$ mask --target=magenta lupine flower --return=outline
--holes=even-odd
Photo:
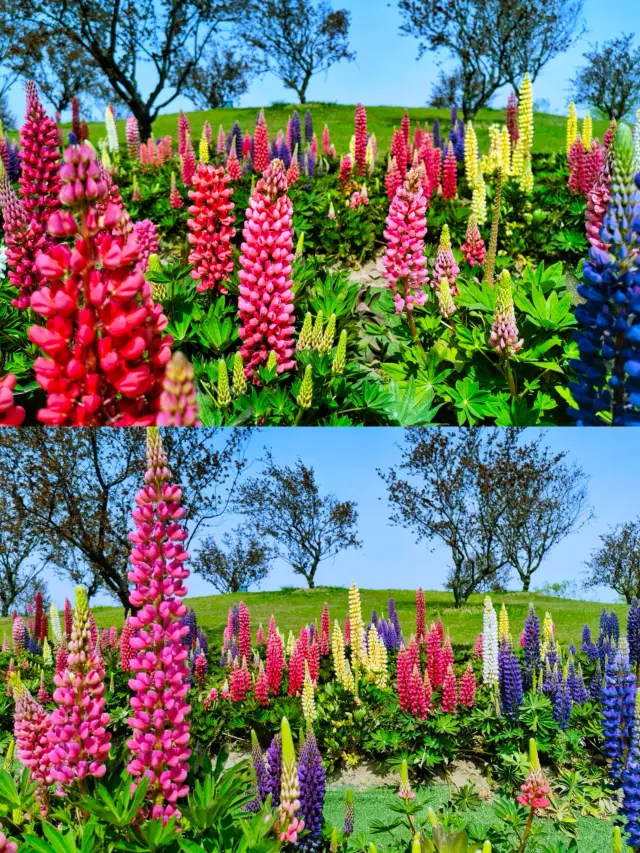
[[[26,84],[26,109],[25,122],[20,131],[20,146],[21,174],[19,179],[20,193],[23,205],[29,219],[35,218],[42,232],[46,234],[46,222],[49,215],[60,207],[60,179],[59,175],[60,159],[58,144],[58,131],[54,120],[47,115],[40,101],[35,83],[29,80]]]
[[[127,743],[133,755],[127,769],[135,779],[145,775],[151,780],[147,793],[150,818],[166,821],[173,815],[180,816],[176,801],[187,794],[189,725],[187,718],[190,708],[185,699],[189,689],[188,651],[181,640],[189,631],[179,620],[188,612],[182,601],[187,592],[184,582],[189,573],[184,564],[188,556],[183,544],[188,534],[180,523],[186,512],[181,505],[182,491],[178,486],[169,484],[170,473],[157,428],[149,428],[147,443],[147,468],[145,483],[136,496],[133,517],[137,529],[128,535],[133,544],[130,558],[133,568],[127,575],[133,585],[129,599],[136,612],[129,619],[133,632],[129,643],[133,652],[129,665],[134,675],[128,685],[134,693],[130,700],[133,716],[128,721],[134,733]]]
[[[137,266],[142,272],[147,272],[149,265],[149,258],[151,254],[157,254],[159,249],[159,244],[156,226],[154,222],[148,219],[145,219],[133,224],[133,233],[139,249],[139,260]]]
[[[208,146],[210,146],[212,142],[212,135],[213,133],[211,125],[209,121],[205,120],[203,124],[203,128],[202,133],[205,139]]]
[[[186,147],[184,154],[181,155],[182,175],[183,184],[187,187],[191,185],[194,174],[196,170],[196,157],[190,135],[187,135]]]
[[[216,153],[217,155],[226,154],[226,135],[222,125],[219,125],[218,136],[217,134]]]
[[[29,221],[25,210],[10,184],[5,172],[0,179],[0,206],[2,210],[9,280],[20,292],[12,302],[13,306],[23,310],[29,306],[30,294],[38,285],[42,279],[34,261],[47,244],[46,237],[39,228],[35,220]]]
[[[256,125],[254,137],[254,170],[260,174],[267,168],[270,159],[269,152],[268,129],[264,114],[264,110],[260,109],[258,121]]]
[[[129,115],[126,120],[125,127],[125,133],[129,158],[133,159],[137,157],[141,144],[139,127],[138,122],[135,116]]]
[[[363,105],[358,103],[356,107],[355,120],[355,173],[361,176],[366,173],[367,128],[367,116],[366,111]]]
[[[244,227],[240,258],[238,314],[242,324],[238,333],[243,342],[240,352],[244,362],[247,376],[255,377],[256,369],[267,362],[270,352],[276,355],[278,375],[294,367],[294,328],[292,278],[293,249],[292,204],[287,194],[287,182],[282,160],[274,159],[268,166],[250,198]]]
[[[331,147],[330,132],[327,124],[325,123],[322,134],[322,152],[324,156],[330,156]]]
[[[188,138],[191,134],[189,120],[183,110],[180,110],[178,118],[178,153],[181,157],[184,156],[187,151],[188,143]]]
[[[99,778],[107,771],[105,761],[109,752],[111,736],[107,729],[109,715],[105,711],[104,663],[97,647],[92,641],[87,594],[83,587],[77,587],[73,624],[66,667],[62,673],[54,676],[55,689],[53,698],[57,706],[52,712],[48,738],[51,748],[49,755],[51,777],[56,781],[67,786],[88,776]]]
[[[426,200],[420,182],[420,178],[417,170],[412,170],[397,191],[391,204],[384,234],[387,245],[384,261],[385,277],[394,293],[394,299],[397,314],[406,309],[412,312],[414,305],[423,305],[428,298],[423,289],[427,279],[425,249],[424,239],[427,231],[426,218]]]
[[[50,744],[47,737],[50,725],[50,719],[46,712],[25,687],[16,673],[12,673],[10,677],[10,687],[15,702],[14,721],[14,733],[17,755],[22,764],[30,769],[32,779],[44,789],[53,782],[50,774],[49,755]]]

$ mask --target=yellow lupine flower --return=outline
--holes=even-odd
[[[576,139],[578,132],[578,121],[576,105],[573,101],[571,101],[568,108],[568,114],[566,136],[566,152],[568,157],[571,148]]]
[[[505,640],[510,643],[512,639],[511,637],[508,614],[505,606],[503,602],[499,616],[498,633],[499,641]]]
[[[201,163],[205,164],[209,162],[209,148],[206,137],[203,134],[200,139],[199,146],[199,159]]]
[[[470,188],[474,188],[477,182],[478,168],[478,145],[477,136],[472,122],[468,122],[465,132],[464,151],[465,172],[467,183]]]
[[[533,104],[533,95],[530,75],[526,74],[522,83],[518,114],[518,121],[519,137],[513,157],[512,166],[512,174],[519,178],[521,187],[525,192],[529,192],[533,187],[533,180],[531,168],[531,156],[534,133]]]
[[[307,728],[312,728],[314,723],[317,718],[317,712],[315,698],[314,684],[310,676],[309,670],[308,661],[305,661],[305,672],[301,699],[303,715],[307,724]]]
[[[554,633],[552,617],[549,612],[546,612],[543,623],[542,632],[541,656],[544,660],[554,639]]]
[[[583,122],[583,127],[582,138],[586,151],[589,151],[593,138],[593,121],[589,110],[587,110]]]
[[[504,126],[500,134],[500,167],[505,178],[510,174],[511,168],[511,140],[508,128]]]
[[[486,187],[480,166],[478,164],[477,177],[473,189],[472,206],[471,204],[472,211],[476,218],[479,225],[485,224],[487,220],[487,210]]]
[[[324,331],[324,318],[323,311],[319,309],[314,325],[312,335],[312,348],[316,350],[318,349],[322,342]]]
[[[352,693],[355,686],[351,669],[345,655],[344,639],[342,630],[338,621],[339,620],[335,620],[332,636],[332,654],[334,667],[338,681],[342,684],[345,689]]]
[[[296,641],[292,631],[290,629],[289,633],[286,646],[287,652],[287,657],[291,658],[291,655],[294,650],[296,645]]]
[[[351,640],[352,658],[353,662],[356,667],[360,664],[366,664],[366,651],[363,640],[364,636],[364,625],[362,617],[359,590],[353,581],[349,590],[349,615],[351,631]]]

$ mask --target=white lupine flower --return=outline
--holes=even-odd
[[[56,646],[62,645],[62,630],[59,613],[54,603],[51,603],[50,608],[49,622]]]
[[[4,278],[6,276],[7,266],[7,250],[5,245],[0,245],[0,278]]]
[[[119,152],[119,144],[116,124],[114,115],[109,105],[105,110],[105,123],[107,138],[107,144],[110,152]]]
[[[484,602],[483,625],[483,683],[487,686],[493,687],[498,684],[499,677],[498,664],[498,623],[497,616],[492,604],[490,597],[486,596]]]

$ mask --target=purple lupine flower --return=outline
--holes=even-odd
[[[274,138],[270,144],[270,160],[278,159],[279,155],[279,148],[277,140]]]
[[[291,163],[291,152],[288,145],[284,139],[283,139],[278,147],[278,158],[282,160],[286,169],[288,169]]]
[[[310,109],[307,109],[305,113],[304,122],[304,128],[305,140],[307,144],[311,144],[313,137],[313,122],[312,115]]]
[[[450,113],[450,126],[453,131],[456,127],[458,119],[458,109],[456,106],[452,106]]]
[[[236,639],[239,635],[239,604],[234,604],[232,608],[232,622],[233,634]]]
[[[20,178],[21,170],[20,151],[19,146],[16,142],[15,144],[8,144],[7,148],[9,164],[8,169],[8,176],[10,181],[15,182]]]
[[[629,646],[630,662],[632,666],[637,666],[640,662],[640,606],[637,597],[634,596],[629,609],[627,621],[627,641]]]
[[[619,621],[617,615],[614,611],[610,611],[608,623],[609,621],[608,631],[610,640],[614,641],[617,646],[620,638],[620,632]]]
[[[311,623],[308,627],[309,631],[309,643],[311,644],[314,638],[316,631],[316,627],[315,623]]]
[[[351,789],[347,789],[346,794],[346,803],[345,818],[343,826],[343,835],[347,838],[352,835],[354,828],[355,811],[353,797],[353,793]]]
[[[630,735],[633,726],[636,685],[635,677],[631,671],[627,639],[622,637],[617,654],[608,662],[605,675],[605,680],[601,695],[604,739],[603,749],[610,761],[610,775],[615,784],[619,781],[622,766],[624,751],[628,748]]]
[[[377,613],[375,609],[373,609],[371,613],[370,624],[377,624],[378,620]]]
[[[306,164],[306,172],[309,177],[314,177],[315,172],[316,168],[316,163],[315,158],[311,150],[307,151],[305,160]]]
[[[590,628],[588,624],[585,624],[582,630],[582,643],[581,648],[582,652],[586,654],[590,663],[594,663],[599,656],[597,647],[595,645],[592,641]]]
[[[500,647],[498,657],[500,694],[502,713],[512,718],[516,717],[523,698],[522,676],[519,661],[511,646],[507,641],[503,640]]]
[[[206,655],[208,652],[209,647],[208,645],[208,641],[203,629],[198,627],[197,630],[197,641],[202,651]]]
[[[546,652],[546,660],[552,668],[559,663],[558,652],[557,645],[553,639],[549,641]]]
[[[625,830],[629,847],[633,849],[640,847],[640,691],[636,691],[635,701],[635,715],[633,731],[625,766],[621,775],[623,794],[622,805],[620,811],[626,817]]]
[[[433,123],[433,132],[432,136],[433,140],[433,147],[443,150],[444,147],[442,143],[441,128],[439,119],[435,119]]]
[[[395,601],[393,598],[389,598],[388,603],[388,616],[391,622],[393,623],[398,640],[398,648],[402,640],[402,632],[400,626],[398,614],[395,605]]]
[[[599,657],[596,661],[594,671],[589,686],[589,695],[592,700],[600,700],[602,689],[602,671]]]
[[[569,656],[567,682],[572,701],[576,704],[584,704],[587,700],[587,694],[581,672],[576,672],[575,664],[572,656]]]
[[[270,776],[267,769],[262,751],[255,732],[252,729],[251,734],[252,748],[251,752],[252,758],[252,764],[256,781],[256,785],[259,797],[262,802],[265,802],[268,795],[272,790]]]
[[[524,652],[525,660],[524,685],[526,689],[530,689],[534,686],[536,675],[540,667],[541,658],[540,641],[540,623],[532,604],[530,604],[528,615],[525,620],[524,627]]]
[[[276,734],[266,752],[266,759],[268,778],[267,794],[271,793],[272,799],[272,806],[278,806],[280,803],[280,792],[282,768],[282,747],[280,735]]]
[[[558,685],[558,671],[557,666],[551,667],[547,659],[545,663],[542,686],[542,692],[547,695],[553,695],[557,689]]]
[[[568,647],[568,651],[571,655],[575,656],[577,654],[577,650],[575,644],[571,640]]]
[[[242,162],[242,148],[243,136],[241,128],[238,122],[235,121],[228,137],[227,138],[227,154],[230,154],[233,147],[235,147],[236,156],[239,162]]]
[[[560,678],[557,688],[553,694],[553,714],[554,718],[559,725],[561,729],[567,729],[572,709],[572,700],[570,690],[567,682],[567,678]]]
[[[298,150],[298,159],[301,164],[302,158],[302,153],[301,124],[300,117],[297,111],[294,110],[290,120],[290,149],[293,153],[297,144]]]
[[[302,849],[306,850],[315,849],[322,834],[323,812],[326,782],[322,758],[318,748],[315,736],[312,731],[308,731],[299,757],[298,766],[300,813],[305,822],[305,828],[309,834],[301,842]],[[310,846],[306,846],[308,841],[312,842]]]

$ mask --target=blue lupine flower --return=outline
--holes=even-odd
[[[585,624],[582,631],[582,643],[581,648],[582,652],[586,654],[590,663],[594,663],[599,656],[597,646],[592,642],[591,633],[589,625]]]
[[[270,778],[261,748],[257,739],[256,733],[252,730],[251,734],[252,746],[251,754],[252,756],[252,764],[255,777],[258,794],[261,801],[264,802],[271,791],[271,785]]]
[[[516,717],[523,698],[522,676],[519,661],[510,644],[503,640],[500,647],[498,657],[500,696],[502,713],[512,718]]]
[[[282,748],[280,735],[276,734],[266,752],[266,760],[268,777],[267,794],[270,793],[272,797],[272,806],[277,806],[280,802],[280,792],[282,765]]]
[[[298,159],[301,164],[302,160],[301,127],[300,117],[297,111],[294,111],[290,120],[290,134],[291,138],[290,141],[291,151],[295,150],[296,144],[298,147]]]
[[[535,684],[536,674],[540,667],[540,623],[532,604],[530,604],[528,614],[524,624],[524,648],[525,662],[524,683],[525,689],[531,689]]]
[[[443,149],[443,140],[442,140],[440,123],[439,119],[435,119],[433,123],[433,147]]]
[[[572,709],[572,699],[567,678],[562,677],[559,681],[557,688],[553,694],[553,714],[554,718],[559,725],[561,729],[567,729]]]
[[[601,695],[604,739],[603,750],[610,761],[610,777],[617,786],[620,778],[624,753],[628,746],[634,718],[636,684],[634,675],[631,673],[627,640],[622,637],[617,655],[608,661]]]
[[[569,408],[569,413],[581,425],[600,425],[610,420],[615,425],[640,424],[640,255],[636,252],[640,245],[640,175],[635,175],[633,135],[628,125],[620,124],[616,130],[610,199],[601,230],[602,240],[611,247],[607,252],[593,245],[583,269],[585,283],[578,286],[578,292],[586,302],[575,307],[575,316],[581,328],[574,334],[581,358],[571,363],[578,374],[578,381],[569,385],[578,408]]]
[[[581,705],[587,701],[588,697],[581,670],[576,671],[574,660],[570,656],[568,666],[567,682],[572,701],[576,704]]]
[[[640,689],[635,694],[634,723],[633,732],[627,757],[626,764],[621,776],[622,780],[623,798],[621,812],[626,818],[625,830],[628,834],[627,843],[633,849],[640,847]]]
[[[636,666],[640,661],[640,606],[637,598],[634,595],[629,609],[627,621],[627,639],[629,647],[630,659],[631,666]]]
[[[602,684],[602,670],[599,657],[598,657],[589,686],[589,694],[591,699],[596,700],[601,700]]]
[[[281,145],[278,146],[278,158],[282,160],[286,169],[288,169],[291,163],[291,152],[287,143],[284,140]]]

